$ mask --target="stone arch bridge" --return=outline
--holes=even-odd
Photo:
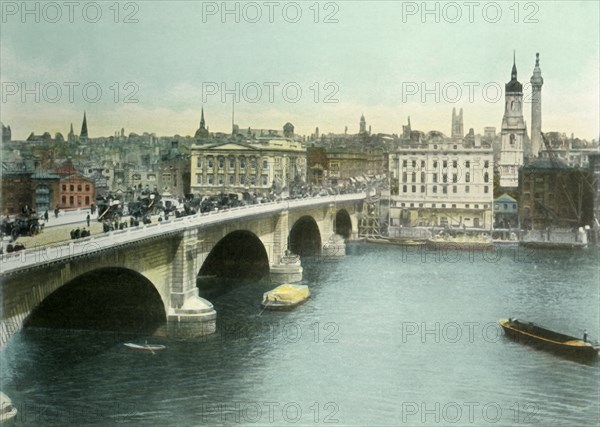
[[[335,233],[347,239],[356,237],[358,220],[364,194],[350,194],[255,205],[179,218],[166,222],[121,230],[56,246],[41,247],[4,255],[0,267],[2,310],[0,330],[0,345],[4,345],[12,335],[24,326],[45,326],[78,328],[80,320],[95,322],[99,328],[119,328],[123,318],[132,317],[148,327],[164,324],[170,336],[198,336],[214,333],[216,313],[209,301],[198,296],[197,278],[266,279],[286,248],[302,256],[319,255],[322,247]],[[110,309],[108,314],[98,308]]]

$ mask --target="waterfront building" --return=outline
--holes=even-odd
[[[273,190],[289,189],[289,185],[293,182],[305,182],[307,170],[306,150],[301,143],[284,138],[278,139],[265,138],[246,142],[231,141],[200,145],[192,145],[191,150],[191,192],[195,194],[208,195],[214,195],[222,193],[235,193],[250,191],[265,194]]]
[[[538,157],[539,152],[542,148],[542,139],[541,135],[542,123],[542,103],[541,92],[543,83],[543,79],[541,75],[541,70],[539,64],[539,53],[536,53],[536,61],[532,77],[531,77],[530,81],[532,88],[532,103],[531,112],[532,116],[531,123],[531,154],[532,158]]]
[[[516,199],[505,193],[494,200],[494,206],[493,210],[494,216],[494,228],[501,228],[505,229],[518,227],[518,203]]]
[[[522,228],[529,230],[543,230],[555,228],[569,229],[592,224],[593,220],[593,204],[594,198],[593,175],[589,170],[570,167],[563,162],[553,157],[541,157],[520,169],[520,180],[519,219]]]
[[[493,155],[490,146],[469,147],[430,132],[428,141],[423,143],[403,144],[389,154],[389,169],[391,181],[390,212],[390,221],[389,228],[392,235],[401,227],[458,227],[464,229],[492,229],[493,179]]]
[[[505,188],[514,188],[518,187],[519,169],[524,163],[524,150],[527,137],[527,132],[525,123],[523,117],[523,90],[522,85],[517,79],[517,72],[516,63],[514,60],[511,75],[511,79],[505,86],[505,110],[502,123],[501,138],[501,149],[499,166],[500,180],[500,187]]]

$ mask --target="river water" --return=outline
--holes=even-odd
[[[311,287],[311,300],[291,312],[260,312],[260,298],[271,285],[250,283],[213,300],[218,313],[218,334],[194,341],[174,341],[152,337],[151,342],[165,344],[167,349],[154,355],[129,351],[121,345],[125,339],[145,339],[109,333],[31,329],[16,334],[1,353],[2,388],[19,410],[18,425],[138,425],[151,426],[202,425],[476,425],[599,425],[599,363],[569,360],[507,339],[496,324],[499,318],[511,317],[534,321],[571,335],[581,336],[585,327],[593,340],[600,336],[598,250],[571,252],[504,249],[488,254],[463,252],[441,253],[410,248],[356,244],[348,244],[346,258],[338,261],[304,259],[304,282]]]

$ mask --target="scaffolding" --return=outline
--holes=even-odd
[[[364,201],[362,211],[359,215],[358,233],[359,237],[372,237],[381,236],[381,232],[380,203],[381,199],[379,195],[367,197]]]

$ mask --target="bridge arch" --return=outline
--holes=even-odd
[[[292,227],[289,234],[289,249],[294,253],[301,256],[317,256],[321,254],[322,242],[321,235],[318,224],[312,216],[307,215],[299,218]]]
[[[352,231],[352,223],[351,218],[347,210],[341,208],[336,214],[334,222],[334,232],[339,235],[347,239],[351,237]]]
[[[153,283],[143,275],[133,270],[120,267],[106,267],[89,271],[74,278],[50,294],[36,306],[24,321],[24,327],[40,327],[47,328],[97,330],[151,333],[166,322],[167,317],[163,300]]]
[[[269,277],[269,260],[267,252],[263,243],[257,235],[250,231],[246,230],[237,230],[228,234],[219,241],[213,248],[200,268],[199,277],[215,277],[225,279],[248,280],[260,280]]]

